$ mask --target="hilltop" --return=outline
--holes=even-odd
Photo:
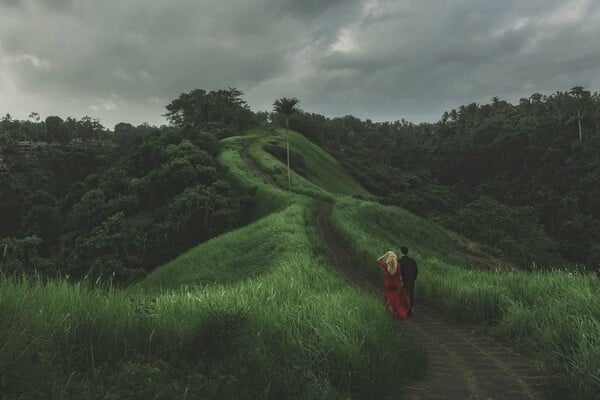
[[[5,277],[0,281],[0,301],[4,324],[0,328],[0,389],[10,397],[25,394],[32,398],[148,398],[384,398],[397,395],[400,386],[423,381],[437,357],[387,315],[377,296],[360,284],[353,285],[338,273],[319,224],[325,221],[338,246],[337,259],[348,257],[344,267],[358,280],[379,288],[382,273],[373,262],[383,252],[406,244],[421,266],[417,297],[436,319],[425,328],[449,324],[436,334],[457,336],[465,325],[532,357],[547,378],[543,383],[557,396],[592,400],[598,392],[600,285],[593,274],[521,270],[496,252],[437,223],[434,218],[420,216],[391,202],[388,196],[369,193],[360,182],[364,180],[342,157],[336,157],[297,131],[271,128],[264,120],[243,120],[251,117],[243,103],[232,102],[230,111],[205,115],[205,124],[185,113],[187,101],[209,98],[239,99],[234,92],[199,92],[186,95],[169,105],[177,126],[157,129],[118,154],[110,166],[93,165],[89,178],[71,183],[66,192],[30,193],[32,201],[42,200],[35,212],[58,219],[66,214],[75,229],[66,238],[84,237],[54,245],[80,257],[67,258],[87,277],[75,283],[60,279]],[[14,262],[3,266],[52,269],[36,251],[41,243],[34,237],[3,239]],[[120,270],[135,284],[117,286],[105,281],[111,270]],[[128,268],[146,253],[158,255],[141,270]],[[285,141],[290,140],[291,182],[288,186]],[[470,393],[487,393],[486,389],[467,379]],[[103,261],[102,268],[90,269],[84,258]],[[55,189],[52,174],[47,174],[45,189]],[[144,251],[129,239],[146,238]],[[368,174],[374,187],[378,177]],[[512,372],[511,379],[524,381]]]

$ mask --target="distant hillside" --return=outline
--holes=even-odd
[[[386,312],[379,298],[353,286],[332,269],[318,229],[323,204],[329,203],[330,224],[357,272],[381,284],[381,271],[373,260],[384,251],[406,244],[419,262],[418,300],[456,319],[482,325],[500,341],[533,357],[551,379],[548,389],[562,398],[593,399],[598,391],[598,318],[600,314],[598,279],[591,274],[513,271],[470,240],[399,207],[360,198],[367,195],[331,156],[295,133],[288,133],[292,144],[292,182],[288,187],[286,164],[265,149],[280,154],[286,133],[269,129],[252,130],[241,136],[214,126],[210,129],[165,128],[149,136],[113,165],[83,180],[81,188],[93,188],[72,203],[84,222],[104,211],[103,205],[125,206],[119,214],[91,229],[95,237],[81,236],[86,244],[116,258],[133,254],[121,229],[140,218],[126,207],[132,203],[144,219],[149,233],[174,225],[148,245],[173,253],[172,259],[152,271],[146,278],[124,290],[101,286],[91,290],[89,280],[74,285],[60,280],[23,280],[0,276],[0,307],[3,317],[0,327],[0,391],[10,397],[53,398],[289,398],[368,399],[395,397],[407,382],[426,375],[426,352]],[[186,232],[186,220],[203,230],[206,204],[213,204],[208,214],[210,224],[220,217],[231,218],[244,209],[245,226],[233,227],[209,240],[200,240],[185,251],[179,250],[179,241],[199,239]],[[131,239],[147,234],[139,229]],[[105,202],[99,193],[110,193]],[[22,248],[36,243],[22,242]]]
[[[547,96],[536,94],[514,106],[497,98],[487,105],[470,104],[444,114],[438,123],[417,125],[407,122],[375,123],[350,116],[331,119],[298,111],[290,120],[292,190],[327,196],[334,192],[365,198],[374,195],[384,204],[398,205],[483,243],[486,252],[526,268],[553,267],[584,263],[588,269],[597,270],[600,263],[600,188],[600,126],[599,97],[579,87]],[[33,113],[29,121],[16,121],[8,115],[0,120],[0,243],[4,268],[8,271],[36,271],[68,273],[72,276],[113,275],[132,281],[186,248],[242,223],[251,198],[237,192],[230,176],[216,161],[223,138],[237,135],[251,127],[268,126],[268,113],[252,113],[236,88],[209,92],[200,89],[185,93],[166,106],[171,127],[134,126],[120,122],[111,133],[96,120],[50,117],[42,121]],[[287,185],[285,132],[269,128],[267,135],[259,135],[244,150],[283,187]],[[170,246],[157,246],[167,236]]]
[[[112,133],[88,117],[65,120],[52,116],[43,121],[16,121],[7,116],[0,121],[0,149],[2,156],[0,179],[0,272],[48,276],[67,275],[76,280],[86,277],[92,281],[101,278],[124,282],[139,280],[149,271],[190,247],[243,223],[252,199],[248,193],[238,191],[230,181],[228,173],[217,160],[220,150],[220,139],[233,134],[245,124],[240,118],[251,114],[236,92],[230,90],[215,92],[195,92],[194,96],[222,99],[219,105],[220,116],[225,119],[233,113],[238,120],[195,121],[194,125],[181,118],[180,110],[189,98],[183,95],[169,106],[173,114],[173,126],[156,128],[120,123]]]
[[[591,270],[600,270],[600,180],[600,96],[576,86],[569,91],[546,95],[536,93],[514,105],[494,97],[490,104],[479,105],[474,103],[446,113],[437,123],[416,125],[406,121],[374,123],[349,116],[331,119],[316,114],[300,113],[291,118],[289,126],[324,147],[347,167],[352,174],[372,193],[384,197],[387,203],[399,205],[443,224],[485,244],[499,256],[506,257],[527,268],[540,264],[551,267],[566,264],[584,263]]]
[[[286,162],[286,138],[289,137],[290,147],[292,148],[290,156],[290,163],[293,171],[319,187],[324,189],[333,193],[368,196],[369,194],[345,169],[339,161],[304,136],[292,131],[288,131],[280,129],[279,134],[267,139],[263,140],[263,149],[272,154],[280,161],[285,164]]]

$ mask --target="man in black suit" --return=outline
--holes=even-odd
[[[410,309],[408,313],[409,317],[412,313],[412,309],[414,305],[414,296],[415,282],[418,275],[418,269],[416,261],[412,258],[408,256],[408,248],[402,245],[401,249],[402,257],[398,261],[401,267],[401,271],[403,283],[407,290],[409,295],[411,305]]]

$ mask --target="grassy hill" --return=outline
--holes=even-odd
[[[280,149],[279,154],[283,154],[286,147],[286,138],[289,138],[291,152],[295,155],[300,165],[293,165],[294,157],[292,156],[291,167],[293,171],[293,187],[316,187],[335,194],[370,196],[368,192],[345,170],[337,160],[318,146],[303,136],[294,131],[279,129],[272,135],[260,137],[257,141],[258,146],[254,146],[252,155],[257,159],[262,160],[261,165],[277,175],[278,170],[281,174],[286,166],[272,160],[269,167],[269,157],[262,152],[265,148],[269,149],[275,147]]]
[[[328,184],[329,180],[322,180],[318,190],[299,179],[292,184],[292,190],[332,199],[334,203],[332,222],[334,228],[359,265],[365,266],[361,273],[377,281],[380,277],[376,270],[371,268],[372,260],[388,249],[397,249],[402,245],[407,245],[422,267],[417,289],[419,299],[460,320],[483,325],[500,340],[531,356],[543,365],[549,376],[553,376],[557,392],[574,398],[593,399],[600,391],[600,281],[592,274],[577,274],[562,271],[542,272],[527,272],[516,270],[509,264],[487,254],[475,243],[438,225],[397,207],[385,206],[372,201],[363,201],[339,193],[356,193],[351,185],[340,188]],[[282,188],[288,183],[284,178],[284,164],[263,152],[260,139],[251,152],[257,162]],[[310,148],[314,155],[326,153],[319,148],[305,145],[306,139],[290,134],[291,150],[304,155],[305,149]],[[264,139],[284,145],[284,133],[279,131],[277,139]],[[302,158],[310,160],[313,156]]]
[[[248,136],[225,139],[221,159],[241,185],[256,187],[256,217],[253,223],[199,245],[154,272],[143,281],[125,291],[89,289],[84,283],[74,286],[61,282],[33,283],[12,279],[2,279],[0,301],[4,324],[0,328],[0,337],[8,338],[0,348],[0,369],[3,393],[14,397],[26,392],[30,398],[178,398],[378,398],[397,392],[399,375],[406,379],[422,375],[425,370],[425,352],[400,330],[376,299],[348,285],[327,266],[318,243],[313,220],[314,202],[312,198],[264,185],[244,167],[240,153],[254,138]],[[391,374],[381,374],[382,370],[395,371]]]
[[[285,132],[253,130],[243,136],[226,138],[219,159],[238,185],[254,190],[255,205],[250,224],[196,246],[153,272],[145,280],[125,291],[89,289],[84,283],[75,286],[60,282],[34,283],[10,279],[0,280],[0,337],[5,338],[0,345],[0,388],[11,398],[27,392],[29,398],[125,398],[379,398],[398,392],[398,376],[407,379],[425,374],[425,352],[386,314],[378,300],[345,282],[327,266],[314,224],[316,200],[333,201],[332,225],[365,274],[380,282],[381,277],[372,260],[385,251],[407,245],[420,264],[417,298],[461,320],[490,325],[492,334],[537,358],[576,399],[593,399],[600,386],[600,285],[594,276],[511,271],[464,238],[399,208],[357,199],[369,195],[328,154],[295,132],[288,133],[297,170],[288,189],[286,166],[275,154],[285,148]],[[275,185],[265,184],[249,167],[246,157]]]

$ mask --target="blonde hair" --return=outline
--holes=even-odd
[[[397,268],[397,260],[398,260],[397,256],[394,252],[390,251],[389,251],[385,254],[384,261],[388,266],[388,272],[393,275],[396,272]]]

